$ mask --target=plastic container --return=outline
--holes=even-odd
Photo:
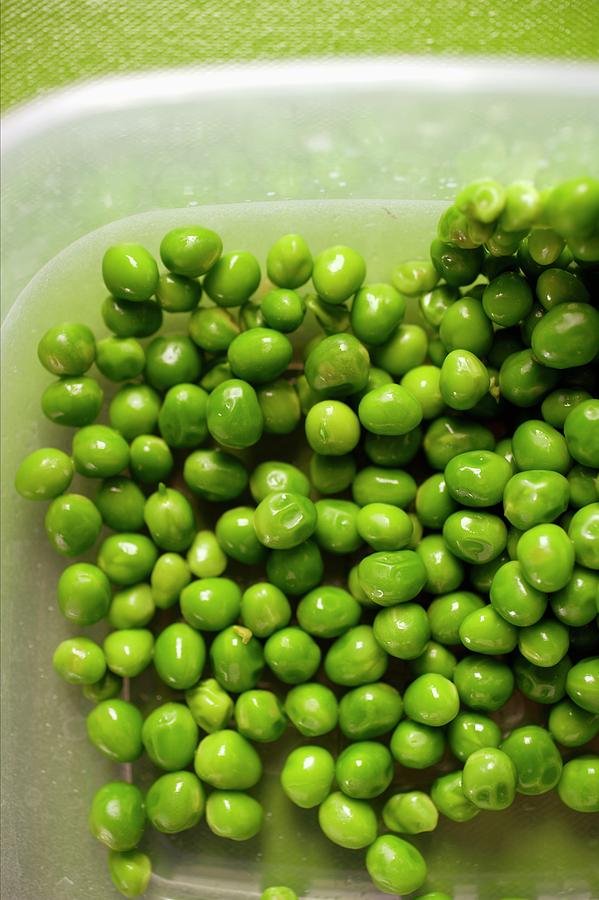
[[[370,278],[386,278],[392,263],[423,252],[433,232],[440,205],[464,179],[488,173],[502,177],[536,176],[539,182],[593,169],[599,156],[599,70],[535,66],[459,66],[371,63],[360,66],[305,66],[173,75],[78,88],[10,115],[4,129],[4,303],[12,309],[3,328],[3,688],[3,896],[11,900],[103,900],[117,896],[110,885],[103,848],[86,833],[86,818],[91,796],[116,771],[86,740],[84,718],[90,704],[53,674],[50,661],[54,647],[71,629],[56,610],[55,584],[63,564],[48,548],[43,530],[43,505],[22,502],[13,491],[14,470],[21,457],[39,445],[68,446],[69,433],[51,425],[39,412],[39,394],[49,378],[34,358],[37,339],[51,323],[76,316],[101,330],[99,259],[108,242],[135,237],[155,251],[161,234],[171,225],[198,220],[220,231],[228,248],[245,247],[263,259],[270,241],[284,231],[301,230],[315,250],[335,240],[353,243],[368,258]],[[266,777],[260,792],[268,812],[264,834],[244,845],[215,840],[205,826],[173,839],[154,835],[150,842],[155,871],[147,897],[153,900],[256,898],[268,884],[286,883],[313,900],[379,897],[363,869],[363,854],[334,847],[317,831],[315,812],[292,808],[277,787],[277,759],[264,752]],[[507,896],[588,899],[599,896],[599,835],[593,818],[571,813],[552,796],[521,798],[504,813],[484,813],[461,827],[447,823],[418,841],[429,862],[428,890],[444,890],[456,898],[494,900]],[[118,221],[55,255],[79,236],[120,217],[159,208],[163,211]],[[18,299],[16,292],[51,258]],[[521,711],[516,705],[506,712],[516,722]]]

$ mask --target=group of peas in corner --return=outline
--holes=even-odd
[[[107,619],[113,630],[101,645],[82,635],[61,642],[53,667],[96,704],[86,720],[89,738],[105,756],[120,763],[135,761],[144,751],[163,773],[144,796],[135,784],[113,781],[97,791],[89,817],[91,832],[109,848],[113,883],[127,898],[143,894],[151,874],[150,859],[138,849],[147,819],[161,832],[176,833],[205,820],[215,835],[242,841],[259,833],[264,810],[250,792],[263,774],[255,744],[277,741],[289,725],[312,740],[339,728],[347,744],[337,759],[317,743],[299,746],[286,758],[281,787],[293,804],[317,811],[321,831],[335,844],[366,851],[366,867],[377,889],[397,895],[422,888],[428,871],[419,850],[401,836],[435,830],[439,813],[458,823],[556,787],[564,804],[580,812],[599,813],[599,757],[587,746],[599,733],[599,402],[596,391],[599,321],[599,181],[578,178],[543,194],[524,181],[508,187],[484,179],[465,188],[441,217],[428,259],[399,264],[388,283],[364,284],[367,264],[353,248],[335,245],[313,258],[301,235],[282,236],[268,252],[267,273],[273,287],[257,301],[261,267],[250,252],[223,253],[220,237],[206,228],[182,226],[164,236],[160,249],[164,275],[148,251],[136,243],[112,246],[101,266],[109,292],[101,312],[111,335],[96,342],[86,325],[65,322],[46,332],[37,348],[40,361],[57,379],[42,395],[42,411],[57,424],[76,427],[71,456],[51,447],[31,453],[16,472],[16,488],[25,498],[50,501],[44,524],[55,550],[72,558],[93,548],[104,525],[114,532],[101,542],[95,563],[75,562],[64,570],[57,585],[60,610],[77,627]],[[298,429],[302,418],[311,455],[308,475],[288,460],[261,460],[248,472],[248,448]],[[119,698],[124,678],[135,678],[152,663],[161,682],[181,694],[144,716],[133,703]],[[448,748],[459,764],[446,774],[432,773],[429,793],[410,789],[411,771],[437,766]],[[516,689],[528,700],[525,722],[504,735],[499,714]],[[303,349],[304,370],[292,364],[291,334],[307,315],[320,327]],[[109,426],[94,424],[103,406],[103,389],[87,372],[94,362],[104,378],[121,384],[108,406]],[[189,313],[186,333],[156,335],[165,313]],[[94,499],[68,491],[74,473],[100,481]],[[192,497],[218,512],[215,528],[198,528]],[[326,583],[332,557],[343,557],[346,585]],[[403,324],[408,298],[417,299],[423,324]],[[293,900],[291,888],[271,887],[262,898]],[[371,801],[384,795],[382,836]],[[266,666],[279,687],[260,689]],[[398,762],[401,790],[388,793]],[[314,293],[298,294],[311,277]]]

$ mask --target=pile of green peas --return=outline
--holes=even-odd
[[[262,747],[294,728],[299,742],[283,763],[280,786],[293,805],[316,810],[319,827],[334,844],[365,852],[365,866],[378,890],[396,895],[419,890],[428,879],[425,858],[406,837],[435,830],[440,815],[458,822],[555,789],[565,805],[581,813],[599,813],[599,757],[591,744],[599,732],[599,402],[597,395],[599,331],[599,182],[583,177],[543,192],[524,181],[506,187],[487,178],[465,187],[440,220],[429,258],[396,265],[388,283],[367,283],[363,256],[347,245],[327,248],[314,258],[301,235],[284,235],[267,252],[266,279],[251,252],[223,250],[220,237],[205,227],[182,226],[166,234],[160,246],[163,274],[149,251],[135,243],[109,247],[101,264],[108,295],[101,311],[109,335],[97,341],[86,325],[66,321],[50,329],[39,341],[38,360],[56,378],[42,394],[42,412],[54,423],[75,429],[70,454],[48,447],[29,454],[16,473],[16,489],[26,499],[48,501],[44,526],[52,547],[70,561],[58,581],[58,606],[77,633],[57,646],[53,668],[93,703],[86,731],[100,753],[117,763],[133,763],[145,754],[160,773],[147,792],[122,779],[105,784],[92,799],[89,829],[108,849],[112,882],[126,898],[143,894],[151,876],[151,860],[139,848],[147,823],[166,835],[192,828],[204,817],[213,834],[238,842],[256,837],[265,812],[254,793],[263,773]],[[153,667],[164,702],[149,711],[122,697],[123,684]],[[520,722],[501,716],[516,691],[526,699]],[[294,900],[291,887],[267,887],[262,900]],[[428,791],[416,790],[410,770],[431,770]],[[104,620],[112,628],[101,644],[84,631]],[[336,758],[319,739],[335,731],[343,748]],[[165,318],[174,315],[179,331],[158,334]],[[419,309],[419,325],[403,321],[409,306]],[[96,490],[70,489],[75,474]],[[304,434],[309,458],[296,465]],[[107,424],[97,424],[108,391]]]

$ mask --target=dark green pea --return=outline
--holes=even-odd
[[[118,697],[122,690],[123,686],[123,679],[106,669],[104,676],[99,681],[89,685],[84,685],[82,691],[85,698],[90,701],[96,703]]]
[[[469,511],[459,510],[449,516],[443,527],[443,537],[451,552],[460,559],[468,562],[477,563],[487,562],[497,557],[506,546],[507,538],[507,529],[502,519],[487,512]]]
[[[568,526],[568,536],[573,544],[576,562],[593,570],[599,570],[599,502],[588,504],[575,512]]]
[[[231,343],[241,331],[237,320],[228,310],[218,307],[196,309],[190,317],[188,327],[190,337],[201,349],[209,353],[219,353],[226,352]]]
[[[428,354],[433,365],[440,368],[447,354],[447,352],[439,337],[430,339],[428,350]]]
[[[424,650],[430,637],[430,627],[426,612],[419,604],[407,603],[385,608],[377,614],[373,623],[373,629],[376,639],[389,655],[399,659],[408,660],[414,659],[420,656]]]
[[[550,593],[561,589],[567,584],[572,575],[574,564],[574,551],[572,543],[565,531],[557,525],[543,524],[534,527],[524,533],[518,542],[517,555],[525,579],[533,586],[542,591]]]
[[[517,270],[519,262],[515,255],[509,256],[493,256],[485,247],[485,258],[483,262],[481,273],[490,281],[505,271],[513,271]],[[528,239],[524,239],[519,246],[519,252],[526,244]],[[531,262],[531,265],[535,265],[528,254],[526,259]],[[527,271],[521,263],[521,267],[528,275]]]
[[[480,272],[484,258],[484,251],[482,247],[474,249],[462,249],[435,239],[432,243],[430,249],[431,260],[439,276],[445,280],[447,284],[453,287],[468,285],[475,281]]]
[[[361,508],[356,517],[356,525],[358,533],[375,551],[392,550],[399,550],[404,548],[408,545],[413,534],[413,524],[409,515],[397,507],[383,503],[371,503]]]
[[[397,290],[408,296],[413,296],[432,289],[439,279],[438,273],[430,260],[411,260],[398,264],[392,271],[392,280]]]
[[[206,819],[208,826],[213,833],[219,837],[237,841],[249,840],[257,835],[262,827],[264,812],[259,802],[249,795],[240,791],[227,791],[215,790],[209,795],[206,806]]]
[[[467,249],[473,249],[488,241],[493,232],[494,222],[490,221],[486,223],[463,212],[454,205],[445,210],[438,221],[437,232],[439,239],[446,243]]]
[[[358,572],[361,587],[369,598],[382,606],[393,606],[397,603],[406,602],[416,597],[423,589],[427,579],[426,567],[418,554],[410,550],[382,551],[368,555],[359,563]]]
[[[568,761],[564,766],[561,778],[557,789],[561,800],[568,807],[578,812],[591,813],[599,813],[599,757],[588,755]]]
[[[507,358],[514,353],[520,352],[524,349],[518,329],[512,328],[500,329],[495,333],[493,346],[488,355],[488,363],[496,369],[499,370]]]
[[[329,751],[319,746],[303,746],[292,751],[286,759],[281,774],[281,782],[282,788],[287,797],[296,805],[302,808],[312,808],[321,804],[329,794],[333,783],[335,766],[334,760]]]
[[[225,729],[233,714],[234,704],[232,698],[225,692],[214,678],[208,678],[185,692],[185,700],[195,721],[203,731],[210,734]]]
[[[287,727],[287,720],[283,706],[275,694],[270,691],[262,690],[254,690],[241,693],[235,704],[235,719],[238,731],[245,737],[256,742],[271,742],[279,739]]]
[[[126,701],[117,699],[101,701],[87,716],[86,725],[88,736],[91,741],[105,757],[116,762],[125,763],[135,761],[141,754],[143,749],[141,737],[143,718],[136,706]]]
[[[567,509],[570,491],[567,479],[559,473],[546,470],[530,470],[513,475],[506,484],[503,498],[504,514],[510,523],[522,531],[539,524],[554,521]]]
[[[100,372],[108,379],[115,382],[126,381],[139,376],[143,371],[145,364],[145,352],[140,343],[133,337],[122,338],[114,336],[110,336],[101,340],[97,343],[96,364]]]
[[[146,751],[151,761],[159,768],[171,772],[182,770],[192,762],[198,741],[198,728],[187,706],[173,702],[164,704],[153,710],[145,720],[142,730],[142,740]]]
[[[335,494],[346,490],[353,482],[356,472],[356,463],[354,458],[350,453],[339,456],[326,456],[315,452],[310,459],[310,479],[314,488],[322,494]]]
[[[237,335],[228,347],[227,356],[233,372],[238,377],[254,384],[264,384],[273,381],[285,372],[293,354],[293,349],[291,343],[282,333],[268,328],[256,327]]]
[[[449,306],[457,300],[460,295],[458,290],[448,284],[441,284],[419,297],[419,307],[421,315],[427,324],[436,329],[438,329],[445,313]],[[432,351],[429,344],[429,356]]]
[[[190,312],[196,308],[201,296],[201,287],[199,283],[182,275],[170,273],[160,275],[156,292],[156,297],[162,309],[170,313]]]
[[[312,274],[312,256],[306,242],[302,236],[297,234],[289,234],[283,236],[276,241],[269,250],[267,256],[267,271],[269,279],[281,288],[294,289],[305,284]]]
[[[158,557],[158,552],[152,541],[143,534],[127,533],[118,533],[105,539],[99,549],[97,562],[99,567],[113,583],[121,585],[132,585],[146,580],[149,576]]]
[[[141,840],[144,832],[146,815],[143,795],[137,786],[121,781],[114,781],[106,784],[96,792],[93,799],[88,821],[91,834],[112,850],[121,852],[134,849]]]
[[[208,432],[206,421],[206,412],[208,397],[207,392],[197,385],[186,383],[171,387],[165,396],[158,417],[158,425],[161,436],[172,448],[191,448],[196,447],[206,439]]]
[[[517,324],[529,314],[533,304],[533,299],[531,290],[525,278],[514,272],[505,272],[498,276],[485,288],[482,303],[486,315],[497,325],[504,327],[510,327]]]
[[[459,454],[472,450],[493,450],[495,446],[495,440],[490,430],[478,423],[453,417],[440,417],[431,423],[424,438],[423,446],[428,463],[434,469],[443,470],[451,459]]]
[[[18,493],[23,497],[30,500],[44,500],[53,499],[64,493],[68,488],[72,480],[74,469],[72,460],[67,454],[60,450],[53,448],[44,448],[35,451],[28,455],[20,464],[15,476],[15,487]]]
[[[94,362],[96,354],[96,345],[93,333],[86,325],[70,322],[64,322],[49,329],[42,337],[37,348],[38,357],[42,365],[51,373],[58,376],[79,376],[85,373]]]
[[[599,351],[599,313],[589,303],[560,303],[543,317],[534,329],[532,337],[532,349],[539,362],[548,367],[555,369],[561,369],[584,365],[592,361]]]
[[[239,312],[239,320],[242,331],[248,331],[255,328],[264,327],[266,323],[262,311],[261,307],[257,302],[249,301],[243,304]]]
[[[392,467],[402,467],[412,461],[420,448],[422,440],[422,430],[418,427],[401,436],[393,436],[377,435],[367,432],[364,436],[364,450],[370,461],[379,466]]]
[[[107,666],[113,672],[123,678],[134,678],[146,669],[152,660],[154,644],[153,634],[148,630],[139,628],[117,630],[108,635],[104,641],[103,646]]]
[[[153,783],[146,796],[146,803],[148,819],[159,832],[170,834],[175,834],[194,827],[200,820],[204,811],[205,803],[205,796],[203,786],[195,774],[185,771],[165,774]]]
[[[514,675],[509,666],[490,657],[475,654],[471,654],[459,661],[454,672],[454,682],[459,694],[462,703],[474,710],[479,710],[485,712],[493,712],[501,708],[511,697],[514,687]]]
[[[264,655],[262,646],[259,640],[246,628],[238,626],[232,626],[220,632],[215,638],[210,649],[210,661],[213,674],[222,687],[233,693],[240,693],[254,688],[260,679],[264,666]]]
[[[170,474],[174,464],[172,453],[166,441],[159,437],[154,435],[141,434],[134,438],[130,446],[130,457],[129,468],[134,478],[140,483],[151,485],[167,479]]]
[[[347,796],[359,799],[371,799],[380,795],[388,788],[393,776],[394,767],[391,753],[383,744],[371,741],[353,742],[341,752],[336,762],[336,780],[343,793]]]
[[[294,726],[302,735],[310,737],[320,736],[333,730],[337,726],[338,713],[337,700],[331,689],[323,685],[315,683],[305,683],[292,688],[287,694],[285,702],[285,712]]]
[[[570,668],[567,674],[566,685],[566,690],[569,696],[579,707],[588,712],[599,715],[599,657],[589,658],[580,661]]]
[[[402,719],[391,736],[390,747],[393,756],[403,767],[415,769],[425,769],[437,764],[443,756],[445,751],[445,738],[444,733],[441,729],[406,719]]]
[[[312,350],[305,362],[305,375],[311,389],[322,398],[338,398],[345,397],[364,388],[367,382],[369,366],[369,355],[366,349],[355,336],[342,334],[335,334],[326,338]]]
[[[520,247],[522,243],[527,237],[527,230],[507,231],[497,224],[491,236],[486,242],[486,247],[489,252],[496,256],[507,256],[511,257]]]
[[[575,566],[571,578],[563,588],[552,595],[550,601],[553,612],[558,620],[571,627],[581,627],[592,622],[599,611],[596,603],[599,596],[599,574],[580,566]]]
[[[246,448],[258,442],[263,432],[263,417],[255,390],[247,382],[237,379],[229,379],[213,390],[209,397],[207,407],[207,417],[208,429],[213,438],[224,446],[239,449]]]
[[[388,656],[378,643],[371,627],[367,625],[359,625],[352,628],[336,639],[327,652],[324,662],[324,669],[328,678],[335,684],[351,687],[367,684],[380,679],[385,673],[388,663]]]
[[[218,789],[225,790],[243,790],[253,787],[262,777],[262,763],[257,751],[242,735],[232,730],[226,729],[206,736],[200,742],[195,753],[194,766],[196,772],[203,781]]]
[[[537,325],[545,315],[545,311],[541,305],[537,303],[533,303],[532,309],[529,313],[523,320],[520,326],[520,333],[522,341],[527,347],[531,346],[533,332]]]
[[[514,662],[514,671],[517,687],[524,696],[538,703],[549,704],[556,703],[564,697],[566,692],[566,680],[567,674],[572,664],[567,656],[556,665],[551,667],[538,667],[519,655]]]
[[[567,442],[568,450],[574,459],[580,464],[594,468],[599,468],[599,400],[589,399],[579,404],[570,411],[564,423],[564,434]]]
[[[432,534],[420,539],[416,551],[424,565],[426,573],[426,580],[424,590],[433,594],[443,594],[458,588],[464,579],[464,568],[460,561],[450,552],[442,536],[437,534]]]
[[[459,631],[461,641],[471,652],[494,655],[498,655],[511,652],[518,643],[522,630],[518,630],[501,616],[492,605],[488,604],[479,610],[469,613],[461,623]]]
[[[222,241],[216,233],[206,228],[200,226],[184,225],[171,230],[162,239],[160,247],[160,255],[163,263],[171,272],[192,278],[196,278],[204,274],[212,268],[220,256],[222,249]]]
[[[591,178],[578,178],[563,182],[552,191],[547,200],[545,208],[545,216],[552,227],[567,239],[572,236],[584,236],[592,232],[599,217],[599,183]]]
[[[200,380],[200,386],[209,393],[225,381],[231,379],[232,375],[231,368],[225,357],[217,357],[208,362],[209,368]]]
[[[324,585],[313,590],[304,596],[297,607],[296,613],[299,625],[305,631],[318,638],[332,638],[338,636],[357,624],[361,615],[361,606],[345,589],[331,585]]]
[[[145,497],[139,487],[132,481],[125,477],[119,476],[102,481],[94,501],[101,514],[104,524],[116,531],[136,531],[142,529],[144,524],[144,513]]]
[[[165,391],[174,386],[183,382],[189,383],[194,382],[199,378],[202,368],[202,358],[194,342],[186,335],[162,335],[153,339],[146,349],[146,358],[145,377],[149,385],[161,391]]]
[[[529,584],[524,577],[521,565],[516,559],[504,564],[498,569],[493,578],[490,589],[490,598],[493,608],[508,622],[520,627],[530,626],[539,621],[544,614],[547,604],[547,595]]]
[[[76,556],[82,554],[93,546],[99,536],[102,526],[102,519],[98,510],[92,501],[83,495],[70,493],[60,495],[52,501],[46,513],[45,520],[45,530],[52,546],[59,554],[67,556]]]
[[[324,250],[315,258],[312,273],[312,279],[316,293],[328,303],[337,304],[343,303],[360,288],[366,273],[366,265],[359,253],[347,246],[335,245]]]
[[[340,792],[335,792],[330,794],[321,804],[318,811],[318,819],[321,830],[331,842],[345,848],[354,850],[370,846],[375,839],[377,832],[377,822],[376,815],[370,804],[365,801],[351,798]]]
[[[253,255],[245,250],[238,252],[230,252],[221,256],[211,268],[203,282],[203,286],[206,293],[219,307],[238,307],[247,301],[259,286],[261,276],[259,264]]]
[[[104,573],[96,566],[86,563],[76,563],[66,568],[62,573],[59,580],[57,591],[60,610],[67,619],[79,625],[91,625],[101,620],[107,614],[111,600],[111,594],[110,583]]]
[[[93,641],[84,637],[75,637],[61,642],[55,650],[52,661],[55,671],[66,681],[71,684],[86,685],[93,685],[102,679],[106,670],[106,660],[102,649]]]
[[[184,464],[183,475],[185,482],[191,491],[206,500],[217,502],[233,500],[245,490],[248,482],[248,474],[242,462],[235,457],[220,450],[197,450],[188,456]]]
[[[486,356],[493,344],[493,328],[480,302],[472,297],[465,297],[450,305],[446,311],[440,326],[439,335],[444,345],[448,351],[467,351],[471,354],[480,357]]]
[[[297,468],[289,463],[276,461],[261,462],[254,468],[250,478],[249,485],[252,496],[256,503],[261,503],[271,492],[287,492],[308,497],[310,493],[310,483],[304,474]]]
[[[322,339],[327,335],[336,335],[342,332],[347,332],[350,327],[350,312],[345,304],[338,305],[326,302],[320,297],[315,294],[310,294],[305,297],[305,301],[307,309],[313,315],[317,322],[324,332]],[[309,354],[305,349],[302,353],[305,360]]]
[[[584,303],[589,301],[589,294],[582,280],[574,273],[558,268],[548,268],[539,275],[536,285],[536,295],[543,308],[548,311],[562,303]]]
[[[339,726],[343,734],[351,740],[364,740],[374,738],[385,734],[396,726],[403,712],[403,703],[399,693],[393,686],[380,682],[359,686],[343,695],[339,704]]]
[[[423,411],[420,402],[405,388],[400,385],[385,385],[370,392],[364,396],[359,405],[359,417],[363,426],[373,433],[393,436],[405,434],[418,426],[422,418]]]
[[[499,748],[484,748],[473,752],[465,762],[462,777],[463,790],[466,797],[480,809],[495,810],[505,809],[513,803],[515,796],[517,780],[517,770],[511,758]]]
[[[530,796],[546,793],[556,786],[562,773],[562,758],[548,731],[535,725],[528,725],[515,729],[500,745],[500,749],[509,756],[515,766],[517,774],[516,792]]]
[[[423,364],[427,356],[428,344],[427,332],[418,325],[406,324],[398,326],[392,334],[388,341],[373,350],[373,359],[376,365],[388,372],[395,378],[402,376],[412,369]]]
[[[489,391],[490,381],[488,370],[478,357],[466,350],[452,350],[442,363],[439,385],[442,398],[447,405],[458,410],[468,410],[475,406]]]
[[[432,831],[436,828],[438,820],[438,811],[428,795],[420,791],[413,791],[406,793],[393,795],[385,804],[382,814],[385,826],[391,830],[411,834],[417,834]]]
[[[353,481],[352,488],[353,499],[361,507],[371,503],[385,503],[402,508],[408,506],[415,498],[417,489],[415,480],[411,475],[401,469],[387,468],[381,468],[370,466],[360,470]]]
[[[527,408],[535,405],[550,391],[555,387],[559,377],[556,371],[547,368],[536,361],[531,351],[527,349],[509,355],[501,365],[499,375],[499,384],[502,396],[513,405],[518,407]]]
[[[530,419],[518,426],[513,435],[512,442],[515,462],[520,470],[544,469],[564,474],[570,469],[572,462],[565,439],[559,432],[550,425],[540,420]]]
[[[194,628],[201,631],[219,631],[235,622],[239,616],[241,605],[241,591],[235,582],[229,579],[216,577],[217,578],[206,578],[192,582],[182,589],[180,596],[180,602],[181,612],[186,621]]]
[[[570,496],[570,506],[574,508],[580,508],[599,500],[599,483],[595,470],[578,465],[572,467],[568,475],[568,481]]]
[[[264,420],[264,433],[269,434],[289,434],[296,428],[301,418],[301,408],[298,394],[293,385],[284,379],[279,379],[269,384],[265,384],[257,390],[257,395]]]
[[[230,558],[247,565],[256,565],[265,558],[266,552],[257,535],[254,523],[255,511],[253,507],[240,506],[225,511],[217,521],[215,528],[216,537],[221,548]]]
[[[319,501],[315,504],[316,516],[316,526],[314,532],[314,537],[318,545],[327,552],[339,555],[351,553],[359,547],[362,541],[357,528],[357,516],[360,508],[354,503],[344,500],[324,499]]]
[[[261,300],[261,308],[266,324],[280,332],[287,333],[294,331],[302,324],[306,310],[306,305],[303,299],[295,291],[287,289],[276,289],[267,293]]]
[[[191,572],[185,559],[176,553],[165,553],[159,557],[152,570],[151,579],[152,596],[156,607],[163,609],[167,609],[174,605],[178,600],[181,592],[191,580]]]
[[[84,427],[94,422],[101,410],[104,396],[101,388],[95,379],[84,376],[65,377],[49,385],[43,392],[41,403],[43,413],[52,422],[65,426]]]
[[[404,317],[406,308],[406,299],[393,286],[383,283],[377,283],[362,287],[357,293],[353,301],[351,313],[351,319],[352,329],[357,338],[367,344],[376,346],[386,342]]]
[[[300,629],[295,627],[287,627],[276,632],[267,639],[264,649],[264,655],[267,665],[279,680],[287,684],[297,684],[310,680],[319,667],[321,656],[320,648],[311,637]]]
[[[599,731],[599,716],[584,710],[567,698],[552,706],[549,714],[548,727],[553,739],[565,747],[569,748],[582,746],[595,738]]]
[[[280,589],[271,584],[265,583],[257,583],[247,588],[241,597],[241,620],[244,626],[257,636],[263,638],[286,626],[291,618],[291,607],[288,600]]]
[[[109,295],[104,301],[101,308],[102,318],[107,328],[120,338],[142,338],[150,336],[160,329],[163,319],[163,313],[158,303],[152,300],[144,302],[138,302],[118,299]]]
[[[114,396],[109,406],[109,418],[111,426],[123,436],[127,441],[131,441],[137,436],[152,433],[158,421],[160,406],[160,398],[158,393],[152,388],[144,384],[129,384],[122,387]]]
[[[481,811],[464,794],[462,779],[462,771],[460,770],[438,777],[431,786],[431,797],[437,808],[441,813],[452,821],[461,822],[469,821]]]
[[[448,742],[451,751],[463,764],[471,754],[479,749],[499,747],[501,740],[501,728],[490,718],[470,712],[465,712],[459,714],[449,725],[447,731]]]
[[[306,593],[320,583],[324,572],[324,566],[318,545],[311,540],[308,540],[296,547],[288,550],[275,550],[269,554],[266,565],[268,580],[285,593],[294,596],[298,596]]]
[[[147,301],[154,293],[158,284],[158,269],[155,261],[151,254],[141,245],[133,243],[123,243],[109,247],[103,256],[102,265],[102,274],[105,285],[114,297],[132,301]]]

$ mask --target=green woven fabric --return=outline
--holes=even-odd
[[[419,0],[186,0],[4,0],[2,94],[4,108],[30,98],[47,89],[101,75],[165,67],[219,62],[374,54],[430,54],[491,56],[524,56],[585,60],[599,59],[599,19],[596,0]]]

